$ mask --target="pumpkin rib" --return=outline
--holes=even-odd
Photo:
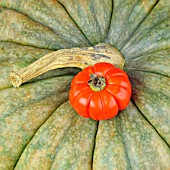
[[[127,67],[123,69],[127,72],[130,72],[132,69],[132,71],[136,71],[148,73],[154,74],[162,76],[169,78],[170,76],[168,75],[157,72],[145,70],[146,69],[138,69],[131,67]]]
[[[150,51],[145,53],[134,56],[133,55],[131,59],[130,57],[126,58],[126,61],[125,66],[126,68],[126,63],[130,62],[141,57],[144,57],[146,55],[152,54],[163,51],[164,50],[170,50],[170,47],[166,47],[163,49],[155,49],[154,51]]]
[[[37,22],[49,28],[56,34],[61,37],[65,40],[71,43],[75,44],[75,46],[82,46],[83,44],[88,46],[89,45],[90,45],[85,37],[80,34],[81,32],[78,27],[76,27],[74,28],[78,30],[76,31],[79,31],[77,35],[76,36],[76,40],[75,38],[71,39],[66,36],[70,36],[74,37],[76,32],[75,29],[73,32],[73,30],[69,32],[69,35],[65,36],[62,35],[65,33],[69,31],[62,26],[60,29],[65,30],[63,33],[59,30],[59,34],[58,32],[57,25],[61,25],[59,21],[53,24],[57,27],[56,28],[52,26],[51,27],[51,23],[45,20],[42,21],[40,16],[40,19],[38,15],[37,14],[34,18],[34,13],[32,13],[32,10],[29,10],[30,6],[29,6],[29,2],[24,2],[24,4],[20,5],[18,5],[15,1],[11,3],[11,1],[8,5],[8,2],[4,3],[1,2],[1,0],[0,1],[0,5],[8,9],[12,9],[23,14],[28,16],[30,18],[36,22]],[[36,6],[38,9],[38,12],[42,12],[43,16],[45,13],[45,16],[48,9],[54,17],[54,15],[56,15],[58,17],[59,14],[55,14],[56,13],[54,12],[53,12],[55,8],[60,8],[57,10],[61,10],[61,16],[64,12],[64,7],[62,10],[60,7],[61,5],[57,0],[54,4],[54,8],[51,9],[50,6],[52,2],[46,2],[42,1],[40,6],[38,6],[40,5],[35,3],[35,6],[31,6],[32,7],[34,8]],[[71,25],[70,28],[74,27],[74,24],[71,22],[70,25]],[[39,8],[41,7],[43,6],[45,10],[43,11],[40,9]],[[69,22],[69,18],[67,18],[67,22]],[[70,20],[70,21],[72,21],[71,17]],[[27,13],[27,9],[28,7],[28,11]],[[54,20],[53,16],[52,19],[53,20]],[[66,10],[65,12],[67,13]],[[78,42],[79,40],[79,44]],[[34,1],[33,2],[34,4]]]
[[[17,129],[12,133],[16,134],[15,137],[10,135],[7,135],[5,138],[8,144],[12,137],[12,139],[13,141],[9,144],[13,146],[11,149],[10,147],[4,152],[8,155],[9,153],[9,158],[5,160],[10,162],[8,166],[13,168],[14,165],[16,161],[21,154],[20,154],[23,149],[22,147],[26,148],[25,147],[25,145],[27,145],[31,139],[29,138],[34,138],[34,134],[37,129],[39,128],[39,124],[43,124],[41,123],[48,118],[50,113],[58,107],[56,106],[61,104],[59,103],[62,103],[62,99],[67,100],[68,92],[63,92],[65,93],[60,93],[59,92],[60,96],[58,99],[55,94],[51,95],[50,97],[48,96],[42,100],[37,101],[33,103],[29,106],[24,106],[21,110],[15,111],[15,116],[13,115],[8,116],[7,118],[2,120],[1,125],[0,123],[1,127],[0,129],[4,129],[2,127],[2,122],[6,121],[4,120],[9,120],[9,121],[14,123],[10,125],[13,127],[11,128]],[[25,127],[24,123],[28,123],[25,121],[27,120],[31,122],[35,119],[34,116],[36,114],[37,120],[34,126],[32,127]],[[23,118],[23,122],[16,122],[15,118],[22,116],[22,114],[28,114],[29,112],[28,118],[24,119],[24,115]],[[10,130],[10,127],[8,121],[7,124],[7,130],[4,132],[9,134]],[[41,111],[40,109],[44,107],[43,106],[49,109],[47,111],[46,109],[42,112],[43,114],[43,116],[37,114],[39,113],[41,114],[42,109]],[[3,141],[4,140],[0,140],[0,145],[3,146]],[[14,149],[18,147],[19,152],[16,152]],[[3,153],[4,155],[3,151],[1,157],[3,161]],[[20,141],[20,137],[24,138],[22,139],[24,140]],[[0,134],[2,135],[2,139],[3,139],[4,135]],[[24,110],[28,111],[24,113]],[[17,136],[19,136],[19,139],[17,139]],[[42,118],[39,119],[38,116]],[[2,161],[0,161],[1,162],[0,164],[1,166]],[[15,144],[14,141],[17,141]],[[36,112],[38,113],[34,113],[35,112]]]
[[[60,35],[55,32],[54,31],[54,30],[47,25],[37,20],[36,20],[29,15],[28,15],[25,13],[24,13],[21,11],[14,8],[3,7],[5,9],[12,10],[17,12],[25,16],[26,16],[33,21],[40,24],[41,25],[48,28],[50,30],[61,38],[62,38],[64,37],[60,37],[62,36]],[[69,42],[69,41],[64,39],[65,41]],[[0,6],[1,7],[3,6]],[[9,42],[10,42],[10,41],[9,40]],[[43,49],[44,49],[44,48],[43,47]]]
[[[65,134],[64,134],[61,142],[61,138],[59,144],[54,146],[53,149],[54,153],[51,153],[55,156],[51,158],[51,164],[47,165],[52,167],[47,169],[63,169],[65,169],[69,163],[71,169],[77,165],[77,163],[81,170],[83,166],[87,167],[84,169],[89,169],[91,160],[90,157],[91,154],[84,157],[84,155],[77,155],[76,151],[78,150],[78,153],[85,149],[86,143],[89,144],[89,139],[88,141],[84,140],[84,141],[80,139],[85,135],[84,132],[85,133],[84,129],[89,128],[95,132],[87,131],[86,135],[87,134],[91,133],[91,139],[94,139],[94,135],[96,130],[96,122],[92,121],[89,122],[87,119],[84,119],[78,116],[68,103],[70,102],[65,102],[58,110],[61,110],[58,112],[60,121],[61,121],[62,115],[66,115],[63,117],[67,118],[68,116],[70,117],[70,121],[73,122],[70,129],[66,130],[64,130]],[[37,144],[41,139],[40,137],[39,139],[40,134],[45,137],[46,137],[46,135],[44,136],[44,131],[42,131],[43,128],[44,130],[49,131],[45,129],[49,123],[48,121],[40,131],[42,132],[38,132],[38,139],[39,140],[35,139]],[[66,106],[69,106],[69,112],[63,113],[63,111],[65,108],[63,105],[67,104]],[[63,145],[67,147],[65,147],[66,153],[64,150],[64,155],[67,154],[64,158],[60,156],[61,152],[63,155]],[[54,117],[52,118],[52,122],[49,120],[51,124],[55,126],[53,122],[56,118],[57,114],[55,113]],[[80,143],[82,145],[76,144],[80,147],[76,148],[74,144],[75,141]],[[88,160],[88,164],[87,166],[87,162],[85,163],[84,163],[84,159],[81,159],[82,157]],[[70,148],[73,154],[70,158],[69,156]],[[75,130],[80,130],[82,133],[75,133]],[[38,161],[40,159],[41,160],[45,158],[41,159],[41,155],[37,156]],[[92,152],[92,147],[88,148],[90,153]],[[54,130],[58,133],[57,135],[61,134],[60,133],[57,129]],[[69,142],[67,141],[73,140],[73,145]],[[45,150],[45,155],[47,152],[49,150]],[[71,148],[75,148],[73,152]],[[32,157],[30,154],[28,159]],[[63,161],[64,167],[63,166],[61,162]],[[54,123],[59,123],[57,118],[57,122]],[[76,134],[78,134],[79,135],[75,137]],[[79,162],[83,162],[84,164],[82,164]],[[46,170],[47,168],[45,164],[45,168]],[[87,149],[86,152],[83,152],[87,154]],[[22,164],[23,160],[22,161],[20,164]],[[36,165],[33,162],[34,166]],[[64,125],[65,124],[61,125],[64,126]],[[83,129],[80,128],[84,127],[83,128]],[[78,139],[78,141],[75,140]],[[66,146],[69,145],[69,147]],[[59,160],[59,161],[56,160],[60,159]],[[26,165],[29,166],[29,164]],[[35,143],[34,139],[33,140]],[[81,147],[82,149],[79,148]],[[33,153],[34,155],[34,150]],[[79,160],[77,161],[74,160]],[[71,165],[70,163],[71,160]]]
[[[150,53],[159,51],[167,49],[169,49],[169,47],[170,47],[168,43],[167,42],[167,46],[159,47],[159,48],[155,50],[155,48],[151,49],[151,51],[144,51],[138,55],[132,55],[132,58],[139,57],[137,56],[145,55]],[[154,29],[162,23],[164,23],[166,19],[167,20],[170,18],[168,17],[161,20],[161,21],[154,24],[150,27],[149,31],[147,31],[147,35],[150,31],[151,33],[153,29]],[[125,47],[126,45],[125,43],[124,47],[120,50],[123,54],[123,51],[126,51],[129,46]],[[129,57],[128,54],[127,57]],[[145,36],[144,34],[143,36]],[[134,33],[135,35],[135,32]],[[133,36],[132,37],[133,39]],[[155,51],[152,51],[153,50]]]
[[[149,168],[166,167],[167,170],[170,165],[170,164],[168,160],[170,156],[169,148],[166,144],[159,136],[149,123],[141,114],[141,113],[133,103],[134,102],[131,102],[128,108],[122,112],[118,118],[120,126],[119,130],[126,145],[128,149],[127,152],[128,155],[132,164],[132,170],[136,167],[140,169],[144,168],[145,167]],[[168,156],[164,158],[164,154]],[[158,153],[159,156],[155,157]],[[147,162],[147,164],[144,163]]]
[[[133,1],[131,0],[127,1],[119,0],[115,0],[114,3],[114,10],[113,14],[111,27],[107,42],[113,45],[118,49],[119,49],[123,46],[122,45],[126,40],[129,34],[133,34],[132,33],[142,19],[143,19],[153,6],[157,0],[145,1],[141,1],[137,0]],[[134,2],[137,5],[135,6],[134,7]],[[127,18],[129,15],[129,21]],[[131,9],[134,8],[134,10]]]
[[[146,70],[151,72],[158,73],[161,75],[163,75],[170,76],[170,66],[169,68],[170,62],[169,58],[170,52],[170,48],[168,49],[162,50],[150,53],[140,56],[139,56],[135,58],[130,58],[126,63],[124,68],[126,71],[131,70],[131,68],[135,70],[138,69],[138,70],[140,69],[144,71],[146,71]]]
[[[38,47],[30,44],[24,44],[17,42],[19,41],[5,40],[0,40],[0,43],[10,43],[22,46],[30,47],[34,48],[38,48],[43,50],[44,48],[44,50],[48,50],[55,51],[52,49],[42,47]]]
[[[160,134],[157,130],[147,118],[142,112],[136,104],[133,98],[132,97],[131,101],[136,108],[143,117],[145,120],[146,118],[146,120],[149,124],[155,131],[159,136],[162,140],[162,142],[163,140],[165,144],[169,147],[170,147],[170,146],[167,142]]]
[[[135,7],[138,2],[137,0],[133,5],[132,9],[130,10],[133,11]],[[122,32],[117,40],[118,41],[119,41],[121,37],[124,32],[122,30]],[[131,12],[130,12],[127,18],[127,22],[128,21],[131,15]],[[129,35],[130,37],[132,33],[133,36],[133,32]],[[121,51],[121,48],[118,50]],[[128,39],[128,37],[126,38]],[[142,22],[142,21],[141,20],[141,22]],[[139,24],[140,24],[140,23],[139,22]],[[138,29],[138,26],[137,27]],[[127,41],[128,41],[129,40],[127,40]]]
[[[103,41],[107,43],[109,41],[107,41],[109,36],[109,32],[111,27],[111,21],[113,16],[114,6],[114,0],[112,0],[111,15],[110,13],[109,24],[108,28],[105,39]]]
[[[25,151],[29,146],[36,135],[37,134],[38,134],[42,127],[45,126],[46,122],[50,121],[51,117],[58,109],[59,108],[61,107],[68,102],[67,99],[61,103],[60,104],[51,114],[52,115],[48,117],[43,123],[36,131],[33,136],[33,138],[29,141],[31,142],[28,142],[25,148],[20,156],[21,159],[22,157],[22,155],[26,153],[24,153]],[[79,118],[74,116],[76,115],[72,115],[73,118],[75,118],[71,120],[74,120],[74,121],[72,121],[73,123],[70,124],[68,128],[67,126],[67,128],[63,135],[61,139],[60,138],[61,141],[57,147],[60,145],[65,136],[65,134],[66,134],[70,131],[66,131],[71,127],[71,124],[72,126],[74,122],[76,120]],[[20,164],[20,159],[19,159],[15,167],[18,168],[17,166],[21,166],[17,164]],[[55,134],[53,138],[55,138],[56,135]]]
[[[51,116],[61,105],[67,101],[67,97],[65,100],[66,101],[64,101],[57,106],[51,113],[49,116],[50,117],[47,117],[41,125],[36,129],[34,133],[30,139],[24,147],[19,157],[18,158],[18,159],[15,164],[14,166],[14,170],[15,169],[22,155],[29,144],[35,136],[35,135],[37,132],[44,124]]]
[[[144,21],[149,15],[152,11],[157,5],[159,1],[160,0],[157,0],[150,10],[146,15],[139,23],[135,29],[134,29],[132,33],[128,35],[128,37],[125,42],[124,42],[119,50],[122,51],[122,50],[127,43],[128,43],[131,38],[132,36],[133,38],[133,36],[138,29]]]
[[[89,0],[85,1],[79,0],[73,1],[75,0],[70,0],[67,2],[63,0],[59,0],[65,7],[74,20],[84,33],[93,46],[94,45],[103,42],[104,38],[105,39],[108,28],[109,23],[108,23],[110,16],[109,18],[112,9],[111,8],[112,0],[108,0],[104,1],[100,0],[99,1],[95,0],[93,1]],[[95,20],[95,19],[95,14],[96,12],[97,20]],[[93,5],[95,10],[94,12],[93,10]],[[99,26],[98,24],[99,22]],[[89,25],[89,29],[88,27]]]
[[[138,107],[142,114],[145,115],[146,118],[148,116],[147,120],[151,119],[149,120],[150,124],[152,124],[152,125],[156,130],[158,134],[159,132],[159,136],[161,136],[164,140],[165,141],[167,142],[165,143],[169,143],[168,145],[170,148],[170,145],[168,136],[164,131],[166,130],[162,129],[160,128],[162,128],[160,124],[159,126],[159,120],[154,121],[154,117],[147,112],[149,111],[143,111],[143,112],[141,111],[146,109],[144,108],[140,110],[140,106],[141,107],[139,103],[138,105],[138,101],[135,101],[135,97],[132,96],[132,100],[133,99],[135,103]],[[167,100],[169,100],[169,96],[165,95],[164,95]],[[153,92],[147,92],[146,90],[147,94],[153,94]],[[157,112],[156,114],[162,114],[158,112]],[[157,126],[159,127],[156,127]]]
[[[33,100],[29,102],[22,102],[25,103],[21,106],[13,107],[16,108],[12,110],[12,112],[7,113],[9,114],[4,114],[6,115],[0,118],[2,119],[3,117],[3,119],[7,117],[13,113],[17,112],[20,108],[23,108],[32,104],[34,104],[35,101]],[[38,99],[40,100],[38,101],[43,100],[48,97],[52,95],[50,94],[54,94],[53,93],[52,91],[49,95],[48,93],[48,96],[43,95],[45,96],[41,98]],[[36,84],[41,84],[41,82],[46,81],[46,80],[41,80],[36,82],[38,83]],[[62,91],[60,87],[60,90],[58,87],[58,91],[61,92],[65,92],[63,91],[67,89],[62,89]],[[10,87],[6,89],[11,89],[15,91],[15,93],[13,95],[16,93],[16,89],[15,89],[11,87]],[[25,85],[29,87],[32,83],[26,83]],[[20,90],[19,88],[17,92],[19,92],[17,93],[24,91],[22,88]],[[56,78],[54,77],[50,78],[46,79],[49,80],[51,80]],[[1,92],[7,90],[5,89],[6,90],[1,90]],[[58,78],[63,79],[61,77]],[[35,88],[34,85],[33,88]],[[23,87],[24,89],[24,86]]]
[[[133,56],[137,56],[140,54],[148,53],[155,50],[155,49],[158,50],[159,48],[163,48],[161,49],[168,47],[169,42],[168,42],[167,38],[169,38],[169,22],[170,20],[165,20],[165,18],[169,17],[169,5],[168,0],[161,0],[163,1],[159,1],[148,17],[144,20],[140,27],[136,31],[129,41],[123,48],[121,51],[126,57],[127,59],[130,55],[131,59]],[[160,24],[154,28],[153,25],[155,25],[158,23],[162,23]]]
[[[5,28],[7,32],[4,32],[4,36],[1,35],[0,40],[1,41],[13,42],[22,45],[28,45],[34,47],[52,50],[55,50],[63,48],[69,48],[73,47],[73,44],[68,43],[68,41],[66,41],[53,32],[50,28],[45,26],[40,23],[36,22],[26,15],[18,12],[14,10],[1,7],[0,8],[1,10],[0,21],[4,20],[2,21],[5,23],[0,30],[1,34]],[[1,18],[6,15],[5,19]],[[21,31],[21,29],[24,30],[25,28],[25,31]],[[17,28],[16,26],[17,23]]]
[[[60,138],[60,143],[57,147],[56,145],[56,151],[58,147],[59,149],[64,140],[66,135],[69,131],[72,126],[75,125],[76,125],[77,121],[78,121],[78,117],[74,117],[74,121],[73,119],[72,121],[65,131],[61,139]],[[57,156],[58,151],[56,152],[55,153],[55,154],[53,158],[53,161],[51,162],[50,169],[52,168],[54,161]],[[63,103],[62,104],[62,105],[66,103],[67,103],[67,101]],[[55,138],[57,134],[53,137]]]
[[[125,142],[125,139],[120,130],[120,128],[117,128],[117,127],[121,127],[122,126],[120,122],[119,121],[118,119],[116,122],[118,126],[116,126],[116,127],[117,131],[121,137],[121,140],[123,145],[126,152],[125,152],[128,163],[129,163],[130,169],[134,169],[131,167],[133,167],[132,163],[131,163],[129,154],[128,153],[128,149]],[[120,112],[121,112],[121,111],[120,110]]]
[[[168,144],[170,144],[170,134],[169,136],[170,129],[168,125],[169,120],[169,99],[170,93],[168,84],[165,82],[169,82],[169,78],[164,77],[159,75],[155,75],[154,77],[149,76],[146,74],[140,74],[143,72],[136,74],[130,74],[131,82],[132,82],[133,92],[132,98],[145,117],[147,117],[147,118],[157,130],[160,135],[165,139]]]
[[[77,27],[85,38],[86,38],[90,46],[92,46],[92,44],[88,38],[82,30],[75,21],[73,17],[70,15],[68,11],[64,5],[65,4],[63,4],[59,1],[57,2],[64,8],[68,15],[72,20]]]

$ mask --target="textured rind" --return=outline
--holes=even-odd
[[[131,103],[127,109],[123,111],[114,119],[107,121],[100,122],[97,134],[97,138],[95,138],[96,128],[96,122],[87,119],[78,118],[74,111],[66,104],[56,111],[54,116],[53,112],[59,104],[66,100],[67,94],[63,88],[64,81],[58,87],[58,78],[43,80],[22,86],[21,89],[8,88],[0,91],[0,169],[6,170],[13,169],[16,163],[18,169],[23,169],[24,165],[28,169],[37,165],[37,169],[42,169],[41,166],[53,168],[69,169],[68,164],[73,165],[71,169],[102,169],[156,169],[170,170],[170,155],[168,146],[169,140],[169,97],[169,70],[168,66],[170,41],[169,40],[169,0],[151,1],[147,0],[139,1],[113,1],[113,14],[111,26],[110,24],[111,14],[111,1],[98,1],[82,0],[66,1],[60,0],[61,4],[72,18],[84,35],[89,41],[93,44],[103,41],[106,37],[110,25],[111,27],[107,41],[119,49],[121,49],[123,54],[126,59],[126,70],[130,76],[133,87],[133,94],[132,99],[134,104]],[[75,46],[77,34],[68,41],[64,41],[68,34],[64,34],[62,38],[55,33],[61,28],[53,28],[59,23],[50,17],[46,17],[47,13],[38,7],[42,5],[44,10],[49,5],[52,10],[51,4],[54,1],[40,1],[46,4],[38,4],[38,1],[10,0],[0,0],[0,6],[2,6],[20,11],[21,13],[15,11],[2,8],[0,12],[0,41],[9,41],[43,48],[52,49],[66,48]],[[50,140],[54,135],[52,129],[42,129],[51,126],[50,121],[62,110],[61,114],[68,110],[69,114],[73,122],[81,119],[80,128],[76,129],[77,125],[70,127],[68,133],[64,126],[56,132],[59,136],[63,133],[63,140],[59,141],[55,138],[58,142],[59,149],[55,151],[55,143],[45,138],[47,133]],[[34,4],[30,4],[32,10],[26,4],[25,9],[29,9],[26,13],[22,8],[23,3],[34,2]],[[82,136],[74,138],[75,130],[82,132]],[[5,57],[3,55],[1,59],[3,65],[1,68],[5,69]],[[56,120],[66,125],[65,118],[62,114],[63,118]],[[64,75],[62,78],[69,84],[70,82]],[[29,92],[32,88],[34,89],[32,98]],[[41,145],[41,149],[45,152],[39,152],[39,142]],[[89,9],[91,3],[94,10]],[[76,150],[82,143],[84,150],[80,147]],[[88,123],[91,127],[86,130]],[[93,15],[95,9],[97,16]],[[23,52],[26,47],[23,45]],[[54,26],[50,22],[54,21]],[[21,160],[17,163],[21,155]],[[83,41],[80,46],[86,42]],[[22,58],[25,61],[27,57]],[[48,151],[51,157],[48,157]],[[85,144],[87,139],[88,145]],[[40,85],[43,81],[44,85]],[[41,135],[44,135],[42,140]],[[88,136],[91,131],[90,137]]]
[[[166,50],[162,50],[154,52],[153,52],[136,57],[130,57],[130,55],[128,60],[131,62],[127,62],[126,61],[124,70],[128,69],[130,73],[130,69],[133,73],[134,70],[150,72],[162,75],[169,76],[170,76],[170,49],[164,49]]]
[[[95,148],[94,155],[94,159],[93,170],[106,170],[110,169],[114,170],[121,169],[119,170],[130,169],[136,170],[143,169],[153,169],[157,170],[162,169],[168,170],[170,166],[170,152],[169,148],[163,140],[159,136],[157,133],[141,114],[134,104],[130,103],[128,108],[120,113],[116,118],[111,120],[105,121],[100,121],[97,135]]]
[[[94,139],[96,132],[97,126],[97,122],[91,120],[85,119],[77,115],[73,109],[67,101],[57,109],[53,114],[37,132],[34,137],[32,141],[27,146],[22,155],[15,169],[17,170],[30,169],[44,169],[42,170],[50,169],[65,170],[69,169],[86,170],[91,169],[93,148],[94,146]]]
[[[170,93],[170,78],[168,77],[157,74],[147,72],[137,71],[128,71],[129,76],[132,83],[133,93],[132,98],[137,106],[140,110],[141,112],[153,126],[167,143],[170,145]]]
[[[90,44],[89,43],[83,35],[79,29],[70,17],[67,12],[59,2],[55,0],[47,0],[49,1],[43,0],[25,0],[27,1],[21,0],[0,0],[0,5],[4,7],[13,9],[25,14],[34,20],[52,29],[58,36],[63,38],[65,40],[70,44],[71,44],[75,47],[83,46],[87,46]]]
[[[1,95],[0,101],[1,105],[0,110],[0,169],[6,170],[13,169],[20,156],[28,142],[33,138],[34,134],[37,130],[59,105],[63,102],[67,100],[68,96],[67,88],[73,76],[62,77],[53,78],[32,83],[25,85],[20,88],[10,88],[0,91],[0,97]]]
[[[121,52],[125,57],[127,60],[127,62],[131,62],[128,60],[129,56],[130,58],[139,56],[147,53],[154,52],[159,50],[163,50],[169,48],[170,48],[170,5],[169,0],[160,0],[154,8],[147,17],[138,28],[121,50]]]
[[[13,85],[10,83],[9,76],[11,71],[17,71],[24,67],[25,67],[41,57],[53,51],[50,50],[42,49],[26,46],[22,46],[14,43],[4,42],[0,42],[0,85],[0,89],[11,87]],[[67,68],[63,68],[65,69],[60,69],[48,72],[32,80],[32,81],[36,81],[41,79],[45,79],[56,76],[62,75],[66,75],[75,74],[77,73],[79,69]]]
[[[114,0],[113,12],[111,21],[109,33],[107,38],[107,42],[111,44],[120,50],[123,46],[129,39],[132,34],[133,36],[133,33],[138,27],[144,19],[149,13],[157,2],[157,0]]]
[[[35,46],[40,48],[44,48],[56,50],[58,49],[65,48],[74,47],[74,45],[70,43],[69,43],[56,34],[49,28],[37,22],[36,22],[27,16],[16,11],[0,7],[0,41],[7,41],[14,42],[19,44],[26,45]]]
[[[106,38],[109,28],[110,24],[110,20],[112,11],[112,0],[86,0],[66,0],[68,1],[62,0],[58,0],[66,9],[74,21],[82,31],[87,38],[93,45],[103,42]]]

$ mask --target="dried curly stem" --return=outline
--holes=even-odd
[[[93,65],[98,62],[108,62],[117,65],[121,68],[123,68],[124,64],[124,59],[120,52],[115,48],[110,45],[106,44],[100,44],[93,47],[82,48],[62,49],[48,54],[44,56],[30,65],[24,68],[17,72],[11,72],[10,74],[10,78],[11,82],[14,87],[18,87],[23,83],[46,72],[54,69],[66,67],[78,67],[83,69],[84,68],[88,66]]]

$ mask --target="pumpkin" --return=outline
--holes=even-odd
[[[46,0],[0,0],[0,120],[0,169],[5,170],[15,169],[18,170],[29,170],[33,169],[42,170],[55,169],[59,170],[72,169],[94,169],[98,170],[127,169],[162,169],[166,170],[170,169],[170,151],[169,147],[170,143],[170,70],[170,25],[170,4],[168,0],[104,0]],[[46,54],[63,48],[68,49],[75,47],[91,47],[100,43],[106,43],[118,49],[125,59],[124,71],[127,73],[132,84],[132,94],[131,101],[126,109],[119,112],[117,116],[109,120],[96,121],[78,116],[70,104],[68,98],[71,80],[80,70],[79,68],[69,68],[55,69],[29,81],[18,88],[13,87],[9,79],[9,75],[11,71],[17,71],[27,66]]]

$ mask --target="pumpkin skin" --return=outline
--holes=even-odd
[[[170,73],[169,66],[170,42],[169,40],[170,8],[168,0],[132,1],[117,0],[113,1],[109,0],[104,1],[100,0],[87,0],[83,1],[79,0],[61,0],[57,1],[33,0],[0,0],[0,42],[0,160],[0,169],[6,170],[13,169],[93,169],[101,170],[106,169],[170,169],[170,153],[169,149],[170,141],[170,117],[169,113],[170,107],[170,90],[169,79]],[[97,122],[90,119],[85,119],[77,115],[68,102],[68,96],[69,86],[74,74],[80,70],[74,68],[58,69],[45,74],[27,83],[19,88],[13,88],[9,81],[9,71],[24,67],[53,50],[57,50],[61,48],[82,47],[91,46],[102,42],[106,42],[117,48],[123,55],[126,61],[124,69],[129,75],[132,85],[133,92],[131,101],[128,108],[118,114],[115,118],[110,120]]]

